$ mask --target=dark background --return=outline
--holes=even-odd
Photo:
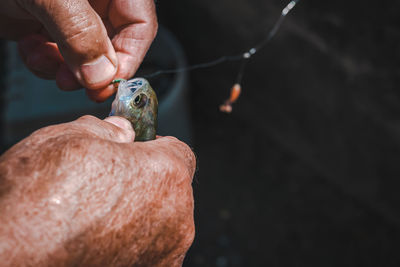
[[[400,90],[397,86],[400,80],[400,1],[330,1],[302,0],[288,16],[277,36],[269,45],[251,60],[244,77],[242,94],[231,115],[219,113],[218,107],[228,95],[237,73],[238,63],[227,63],[208,69],[191,72],[191,96],[194,125],[194,150],[198,158],[198,169],[194,183],[196,228],[198,233],[183,266],[400,266],[399,240],[400,210],[399,181],[400,167]],[[176,0],[158,2],[159,21],[171,30],[183,44],[190,63],[200,63],[223,55],[238,54],[263,39],[288,1],[268,0]]]
[[[218,107],[228,95],[237,73],[239,63],[226,63],[212,68],[190,72],[191,105],[194,133],[192,145],[198,159],[198,170],[194,179],[196,238],[185,260],[185,267],[200,266],[400,266],[400,197],[398,193],[400,182],[400,87],[400,2],[391,0],[367,1],[330,1],[302,0],[288,16],[274,40],[251,60],[246,70],[242,86],[243,92],[231,115],[219,113]],[[191,64],[208,61],[221,56],[241,53],[263,39],[288,1],[278,0],[163,0],[157,2],[160,23],[174,33],[181,43]],[[4,71],[4,60],[0,65],[0,71]],[[0,98],[0,107],[4,107],[4,99]]]

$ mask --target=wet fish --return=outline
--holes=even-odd
[[[158,102],[156,94],[146,79],[142,78],[137,78],[129,80],[119,80],[115,82],[119,82],[118,89],[115,99],[112,104],[112,109],[109,116],[120,116],[125,118],[130,121],[135,131],[135,141],[143,141],[154,140],[156,137],[157,124]]]

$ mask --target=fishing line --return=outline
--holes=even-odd
[[[145,78],[152,78],[164,74],[171,74],[185,72],[199,69],[212,67],[222,63],[227,62],[241,61],[235,83],[231,90],[231,94],[230,99],[226,100],[224,104],[220,106],[221,111],[230,113],[232,109],[231,105],[235,102],[240,94],[241,88],[241,81],[242,81],[247,63],[251,57],[265,47],[277,33],[281,26],[288,13],[293,9],[300,0],[292,0],[281,12],[281,14],[265,38],[261,41],[248,50],[240,54],[228,56],[222,56],[214,60],[198,64],[191,65],[187,67],[181,68],[162,70],[157,71],[143,76]]]

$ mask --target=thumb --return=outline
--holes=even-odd
[[[121,117],[114,116],[101,120],[95,117],[88,115],[83,116],[76,120],[65,124],[67,128],[66,132],[68,131],[77,132],[75,131],[81,132],[103,139],[115,142],[122,143],[132,143],[135,138],[135,133],[129,121]]]
[[[58,45],[60,51],[71,71],[83,86],[90,89],[97,89],[106,87],[112,80],[117,70],[118,63],[116,54],[109,38],[108,38],[106,29],[101,19],[98,15],[92,8],[87,0],[50,0],[30,1],[23,1],[25,9],[31,12],[43,25]]]

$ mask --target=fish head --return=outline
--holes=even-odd
[[[135,141],[144,141],[153,140],[156,138],[158,103],[156,94],[146,79],[142,78],[137,78],[119,82],[118,89],[115,99],[112,104],[112,108],[110,116],[120,116],[125,118],[130,121],[135,131]]]

